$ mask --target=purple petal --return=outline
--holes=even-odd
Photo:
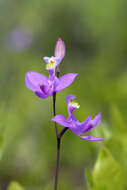
[[[48,78],[45,76],[39,73],[31,71],[30,71],[26,73],[25,79],[25,83],[27,87],[28,88],[33,91],[35,92],[36,91],[40,92],[41,91],[40,86],[43,85],[47,85],[48,81]]]
[[[50,94],[45,94],[42,92],[35,92],[35,95],[43,99],[47,98],[49,95]]]
[[[64,40],[63,42],[61,38],[60,37],[56,43],[55,50],[54,54],[56,58],[57,57],[61,58],[61,60],[64,58],[65,54],[65,45]]]
[[[78,74],[74,73],[68,73],[70,74],[63,75],[63,76],[59,78],[59,84],[56,86],[55,91],[58,92],[62,90],[72,84],[72,83]]]
[[[91,116],[89,115],[86,120],[80,123],[81,126],[86,126],[86,125],[90,120],[91,122]]]
[[[53,81],[56,77],[55,76],[55,70],[48,70],[49,74],[49,80]]]
[[[79,122],[76,117],[75,117],[73,113],[72,112],[71,117],[73,120],[74,121],[78,123],[79,125]]]
[[[47,93],[49,90],[50,89],[48,85],[42,85],[41,87],[40,85],[41,93],[47,94]]]
[[[50,57],[43,57],[43,59],[46,63],[50,63],[49,62]]]
[[[57,64],[58,66],[61,61],[61,58],[60,57],[56,57],[52,56],[50,57],[43,57],[43,59],[47,64],[51,64],[50,63],[51,60],[55,61],[56,64],[55,65],[56,68]],[[54,71],[54,68],[53,69]],[[48,68],[48,70],[49,70],[49,69]],[[51,68],[51,70],[52,70],[52,69]]]
[[[91,130],[99,124],[101,119],[101,113],[99,113],[94,119],[88,122],[88,123],[84,128],[84,129],[83,133],[88,132]]]
[[[74,96],[70,94],[70,96],[69,94],[66,98],[66,102],[68,105],[71,99],[76,99],[76,96]]]
[[[70,127],[69,123],[67,122],[64,116],[65,115],[55,115],[57,116],[53,117],[51,121],[55,122],[65,127]]]
[[[94,137],[86,135],[84,136],[78,136],[81,138],[85,140],[92,141],[100,141],[104,140],[104,138]]]
[[[90,120],[91,122],[91,116],[89,115],[86,120],[80,123],[79,122],[78,129],[80,130],[80,134],[84,133],[88,123],[89,123]]]
[[[76,127],[71,128],[72,132],[79,136],[80,135],[81,135],[84,129],[84,128],[91,118],[91,116],[87,116],[89,117],[83,122],[81,123],[76,119],[75,121],[75,117],[72,113],[72,117],[73,115],[72,120],[73,118],[74,117],[73,123],[75,127],[76,125]]]
[[[57,63],[57,67],[60,63],[61,61],[61,58],[59,57],[54,57],[54,59]]]
[[[73,127],[70,128],[71,131],[78,136],[82,134],[81,133],[77,126],[75,128]]]
[[[100,123],[101,117],[101,113],[100,113],[97,115],[96,116],[92,121],[92,123],[95,127],[96,126]]]

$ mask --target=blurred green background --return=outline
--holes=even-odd
[[[67,107],[65,101],[65,97],[70,93],[77,96],[77,100],[81,105],[80,109],[75,111],[76,116],[81,122],[90,114],[94,117],[98,112],[102,112],[102,121],[100,125],[92,131],[92,135],[105,138],[105,142],[89,142],[82,140],[68,130],[62,140],[61,163],[59,185],[59,190],[127,190],[127,128],[126,124],[127,120],[127,0],[80,0],[76,1],[68,0],[0,0],[0,104],[0,190],[20,190],[24,189],[31,190],[49,190],[53,189],[53,185],[56,154],[56,143],[54,125],[50,121],[52,114],[52,97],[45,100],[37,98],[31,91],[26,88],[24,78],[27,71],[32,70],[37,72],[41,72],[46,75],[49,74],[45,70],[44,56],[53,56],[56,40],[60,37],[65,41],[66,47],[66,55],[61,64],[61,75],[70,72],[78,72],[79,76],[72,85],[57,95],[57,113],[67,115]],[[59,126],[60,130],[63,127]]]

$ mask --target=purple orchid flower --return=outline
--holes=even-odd
[[[43,58],[46,63],[49,64],[51,60],[51,58],[54,62],[58,63],[54,66],[56,67],[58,72],[60,72],[60,63],[63,59],[65,55],[65,45],[64,41],[60,38],[59,38],[56,43],[54,54],[54,56],[50,57],[45,57]]]
[[[48,70],[49,74],[49,78],[48,78],[40,73],[35,72],[31,71],[27,72],[25,77],[25,81],[27,88],[28,88],[33,91],[34,91],[37,96],[44,99],[48,97],[48,96],[52,96],[54,92],[58,92],[62,90],[72,84],[72,83],[78,74],[76,73],[72,73],[66,74],[59,78],[58,79],[55,75],[55,69],[56,67],[59,63],[60,59],[55,57],[47,58],[49,57],[44,57],[45,62],[47,63],[46,68]]]
[[[65,119],[64,115],[57,115],[54,117],[53,117],[51,121],[55,122],[65,127],[70,128],[71,131],[81,138],[85,140],[92,141],[98,141],[105,140],[102,138],[94,137],[86,135],[85,134],[85,133],[90,131],[91,130],[99,124],[101,119],[101,113],[99,113],[92,121],[91,116],[87,116],[89,117],[84,121],[83,122],[79,122],[76,118],[73,113],[74,110],[79,108],[80,107],[78,103],[74,101],[73,101],[76,97],[72,95],[68,95],[66,98],[66,102],[68,106],[68,117],[69,118]]]
[[[63,42],[61,38],[59,38],[56,43],[55,49],[54,56],[50,57],[45,57],[43,58],[44,60],[47,64],[51,63],[52,60],[55,64],[54,66],[56,66],[54,67],[58,66],[64,57],[65,55],[65,47],[64,40]]]

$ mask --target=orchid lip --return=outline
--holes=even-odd
[[[57,64],[56,60],[55,60],[51,57],[49,60],[49,62],[46,66],[47,71],[48,70],[51,70],[56,68]]]
[[[72,100],[74,99],[71,99],[69,103],[69,106],[76,108],[79,108],[81,106],[76,102]]]

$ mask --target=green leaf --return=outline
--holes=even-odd
[[[94,188],[96,190],[114,190],[112,189],[119,190],[125,190],[126,188],[126,179],[124,171],[120,168],[119,164],[115,161],[110,153],[106,148],[102,148],[100,152],[94,168],[93,174]]]
[[[127,146],[126,148],[127,142],[127,129],[126,124],[123,118],[123,116],[116,105],[112,105],[111,110],[111,122],[113,131],[112,132],[112,138],[109,139],[105,144],[106,146],[110,151],[115,159],[116,160],[118,161],[120,165],[126,173],[127,176],[127,160],[126,162],[127,154]]]
[[[4,147],[4,137],[2,136],[0,136],[0,160],[2,158]]]
[[[8,190],[24,190],[24,189],[21,185],[16,182],[11,182],[8,188]]]
[[[87,168],[85,172],[87,181],[88,188],[92,188],[93,186],[93,177],[91,171],[88,169]]]
[[[121,134],[125,134],[123,133],[127,132],[127,130],[126,125],[124,121],[121,113],[116,105],[112,105],[111,110],[111,122],[113,129],[114,132],[119,135]]]

